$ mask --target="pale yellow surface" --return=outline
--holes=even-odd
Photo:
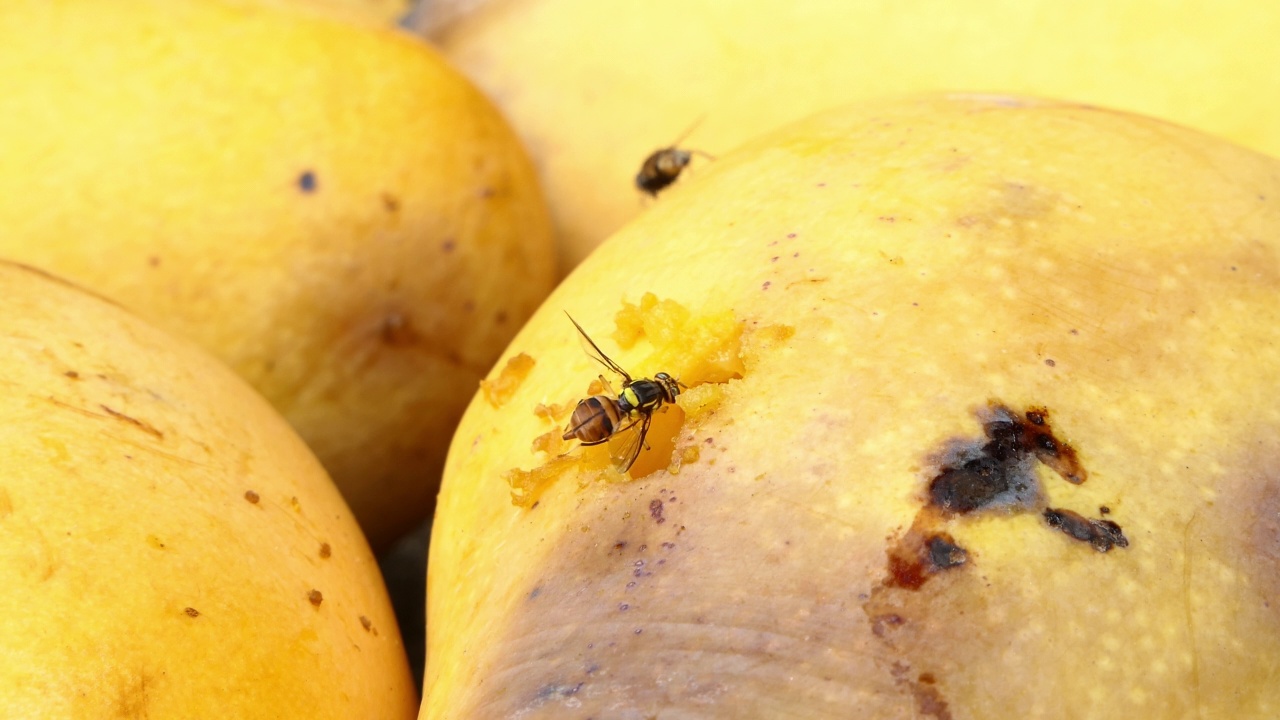
[[[0,6],[0,77],[6,77],[0,119],[0,254],[55,271],[116,299],[158,325],[196,340],[243,375],[296,427],[338,483],[374,545],[382,546],[429,512],[450,434],[478,381],[553,284],[551,225],[532,170],[514,136],[488,103],[424,43],[406,34],[340,23],[319,12],[289,12],[273,3],[225,0],[21,0]]]
[[[273,5],[298,9],[304,11],[326,13],[330,16],[349,22],[389,28],[395,26],[409,17],[417,0],[251,0],[259,5],[268,6]]]
[[[1275,718],[1280,710],[1280,413],[1272,399],[1280,393],[1280,161],[1155,120],[1071,104],[993,96],[935,96],[855,106],[800,122],[723,157],[614,236],[568,278],[507,349],[537,363],[501,408],[474,399],[452,445],[431,546],[426,704],[420,718],[869,718]],[[1038,511],[981,513],[944,524],[970,558],[914,590],[888,585],[888,553],[920,512],[948,447],[981,439],[980,414],[992,400],[1021,410],[1044,405],[1057,437],[1075,447],[1089,479],[1079,487],[1036,465],[1043,503],[1096,519],[1105,504],[1131,543],[1104,554],[1049,527]],[[539,404],[573,404],[600,370],[579,348],[566,309],[633,375],[674,371],[691,388],[678,400],[687,417],[675,437],[680,467],[624,483],[600,471],[602,451],[570,447],[563,461],[532,453],[533,439],[561,425],[534,413]],[[713,383],[702,368],[703,338],[648,334],[629,346],[632,315],[612,338],[618,312],[648,293],[680,304],[698,324],[730,311],[742,326],[742,378]],[[506,472],[547,466],[553,477],[531,510],[513,506]]]
[[[497,102],[516,126],[539,165],[562,237],[561,269],[567,271],[628,219],[653,206],[631,184],[645,157],[697,124],[681,145],[719,156],[757,134],[823,109],[878,96],[928,90],[1024,92],[1098,103],[1181,122],[1276,155],[1280,150],[1280,4],[1251,0],[1124,0],[963,0],[647,0],[643,2],[601,2],[597,0],[490,0],[438,39],[446,54]],[[686,174],[700,174],[712,162],[696,156]]]
[[[0,591],[0,718],[189,720],[193,718],[412,718],[418,704],[395,620],[372,554],[347,507],[314,457],[277,413],[228,369],[194,346],[156,330],[115,305],[29,268],[0,261]]]

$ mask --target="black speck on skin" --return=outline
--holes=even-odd
[[[297,185],[302,192],[310,194],[316,191],[318,187],[318,180],[314,171],[310,170],[305,170],[299,176],[297,180]]]
[[[1070,510],[1049,508],[1044,511],[1043,516],[1048,524],[1074,539],[1089,543],[1099,552],[1107,552],[1114,547],[1128,547],[1129,543],[1118,524],[1110,520],[1086,518]]]

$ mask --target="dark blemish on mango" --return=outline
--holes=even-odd
[[[508,314],[504,311],[498,311],[494,317],[496,323],[501,325],[506,323],[508,319]]]
[[[944,532],[934,532],[927,529],[927,523],[917,522],[907,534],[890,550],[888,560],[889,576],[885,581],[886,586],[917,590],[934,575],[942,571],[958,567],[966,563],[968,558],[967,552],[957,544],[953,537]]]
[[[1118,524],[1110,520],[1098,519],[1088,519],[1077,513],[1064,509],[1046,508],[1043,515],[1049,526],[1060,530],[1071,538],[1089,543],[1096,551],[1105,553],[1114,547],[1127,547],[1129,543]]]
[[[951,441],[936,475],[928,482],[925,506],[919,510],[909,530],[891,544],[887,551],[887,576],[872,593],[872,598],[887,588],[919,590],[933,575],[969,564],[971,554],[944,531],[948,525],[969,514],[990,511],[1020,512],[1047,507],[1034,469],[1037,462],[1043,463],[1073,485],[1082,483],[1088,476],[1073,448],[1054,434],[1046,408],[1033,408],[1020,414],[1001,404],[991,402],[983,422],[984,441]],[[1044,510],[1050,525],[1077,539],[1089,542],[1100,551],[1128,545],[1118,525],[1108,520],[1088,520],[1070,511]],[[883,615],[867,607],[868,617]]]
[[[319,590],[313,589],[307,595],[308,600],[314,607],[319,608],[323,601],[323,595]]]
[[[158,439],[164,439],[163,433],[154,427],[147,423],[124,413],[113,409],[100,403],[99,407],[105,412],[112,417],[128,424]]]
[[[159,267],[161,263],[161,257],[152,255],[154,256],[149,256],[147,261],[149,266],[153,268]]]
[[[771,281],[765,281],[762,285],[762,290],[768,290],[771,285]]]
[[[323,559],[327,559],[331,557],[332,552],[330,544],[326,542],[320,543],[319,552],[319,557]]]
[[[373,627],[370,619],[363,615],[358,618],[361,625],[366,632],[371,632]]]
[[[528,600],[533,600],[540,596],[542,589],[540,585],[531,590],[528,595]]]
[[[191,618],[195,618],[199,617],[201,613],[196,609],[192,607],[184,607],[184,613]]]
[[[1053,359],[1049,358],[1044,359],[1044,364],[1049,367],[1055,367],[1056,363]]]
[[[260,496],[255,491],[251,490],[247,490],[244,494],[245,500],[252,504],[258,504],[260,500]]]
[[[656,524],[661,524],[665,522],[665,518],[663,516],[664,504],[662,500],[658,499],[653,499],[649,504],[649,510],[651,518],[655,521]]]
[[[390,193],[384,192],[381,196],[382,205],[387,212],[394,213],[398,212],[400,208],[400,202],[398,198]]]
[[[79,373],[73,370],[69,370],[64,372],[64,376],[71,379],[75,380],[80,378]]]
[[[318,180],[316,174],[310,170],[306,170],[299,175],[297,181],[298,188],[305,193],[312,193],[318,188]]]
[[[957,459],[945,466],[929,485],[930,503],[948,514],[964,514],[990,507],[1029,507],[1037,501],[1039,492],[1034,476],[1032,458],[1037,459],[1074,484],[1082,483],[1087,476],[1073,448],[1054,436],[1045,409],[1030,409],[1020,418],[1005,406],[995,405],[992,409],[992,418],[983,424],[987,442],[977,449],[969,448],[961,450]]]
[[[160,538],[154,535],[147,535],[146,540],[147,544],[153,548],[159,550],[163,550],[166,546]]]
[[[450,238],[443,241],[441,245],[441,251],[446,254],[450,254],[455,250],[456,246],[454,239]]]

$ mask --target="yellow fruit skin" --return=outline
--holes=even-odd
[[[338,483],[375,546],[383,545],[429,512],[450,433],[478,381],[554,281],[550,224],[533,173],[515,138],[488,103],[426,45],[405,34],[349,25],[250,1],[6,2],[0,12],[0,74],[7,78],[0,124],[0,254],[64,274],[117,300],[168,330],[196,340],[239,372],[292,422]]]
[[[1240,0],[1217,3],[1085,0],[1069,3],[1014,0],[976,0],[959,5],[947,0],[757,0],[749,6],[720,0],[658,0],[636,3],[604,3],[593,0],[506,0],[488,3],[438,37],[445,54],[501,105],[536,157],[563,241],[561,263],[566,272],[623,223],[650,205],[631,184],[645,157],[698,123],[681,145],[719,156],[754,136],[826,108],[885,95],[933,90],[1022,92],[1069,98],[1153,115],[1196,127],[1273,154],[1280,154],[1280,75],[1272,71],[1280,64],[1280,6]],[[711,161],[695,157],[686,174],[699,174]]]
[[[111,303],[30,268],[0,262],[0,418],[0,633],[6,640],[0,659],[0,718],[408,718],[417,710],[416,695],[395,621],[373,557],[350,512],[317,461],[279,415],[235,375],[195,346],[167,336]]]
[[[501,408],[473,399],[449,456],[431,544],[425,718],[683,717],[838,718],[991,718],[1276,717],[1280,703],[1280,408],[1270,400],[1280,394],[1280,161],[1160,121],[1091,107],[1012,97],[934,95],[856,105],[794,124],[727,155],[610,239],[563,283],[508,348],[537,362]],[[918,521],[949,450],[983,441],[980,420],[994,401],[1019,410],[1046,407],[1057,438],[1075,448],[1089,478],[1077,486],[1035,463],[1036,507],[954,517],[943,524],[969,558],[914,590],[895,585],[888,557]],[[602,349],[638,377],[670,367],[688,384],[671,467],[628,483],[595,480],[598,450],[571,448],[568,461],[533,454],[530,441],[553,427],[534,408],[573,402],[600,369],[580,349],[563,310],[603,338]],[[731,311],[742,325],[741,378],[705,384],[684,336],[615,345],[609,332],[631,339],[635,302],[648,292],[684,307],[696,327]],[[1043,506],[1099,517],[1103,505],[1130,542],[1102,554],[1046,524]],[[513,506],[504,475],[545,466],[558,469],[530,510]]]

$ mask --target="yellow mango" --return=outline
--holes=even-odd
[[[1273,718],[1280,707],[1280,411],[1270,399],[1280,393],[1280,160],[1146,117],[1070,103],[995,95],[926,95],[854,105],[776,130],[721,158],[613,236],[562,284],[506,350],[536,362],[500,407],[473,399],[451,446],[430,547],[425,720],[586,717],[813,718]],[[636,379],[670,371],[687,386],[671,409],[681,420],[650,429],[649,447],[626,476],[612,469],[604,447],[534,445],[535,438],[564,426],[541,408],[573,406],[602,368],[581,351],[565,310]],[[741,365],[728,375],[716,371],[733,346]]]
[[[372,554],[351,513],[313,455],[282,418],[235,374],[194,345],[161,332],[113,304],[27,266],[0,261],[0,476],[0,635],[5,638],[0,664],[0,718],[413,718],[417,696],[392,610]]]
[[[6,78],[0,125],[0,255],[57,272],[113,298],[164,328],[195,340],[238,371],[292,423],[334,477],[374,545],[382,546],[429,513],[450,433],[478,381],[553,284],[551,225],[530,164],[510,130],[487,101],[431,49],[407,33],[336,21],[323,12],[243,0],[19,0],[0,7],[0,75]]]

